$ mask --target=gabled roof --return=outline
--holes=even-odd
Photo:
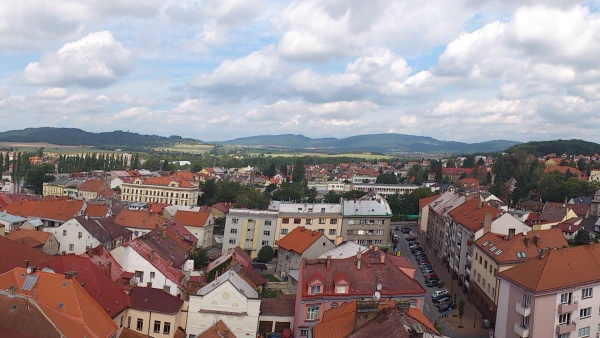
[[[193,188],[197,187],[197,186],[189,182],[189,181],[178,179],[167,177],[151,177],[143,179],[143,184],[145,185],[162,186],[168,186],[173,182],[177,183],[178,188]]]
[[[19,338],[23,337],[28,338],[62,338],[61,333],[45,315],[34,299],[18,294],[13,297],[9,297],[3,289],[0,293],[0,337],[4,337]]]
[[[276,298],[262,298],[260,306],[260,315],[277,316],[294,316],[295,308],[295,295],[280,295]]]
[[[224,213],[230,212],[229,211],[229,209],[234,206],[233,205],[231,202],[218,202],[220,203],[213,204],[212,207]]]
[[[209,264],[206,269],[207,273],[211,271],[215,268],[220,265],[224,262],[231,258],[233,262],[234,261],[238,263],[243,267],[251,266],[252,262],[252,258],[242,249],[238,246],[234,247],[236,248],[229,249],[227,253],[221,255],[211,262]]]
[[[492,220],[500,216],[501,212],[502,211],[491,206],[487,205],[480,206],[478,199],[470,199],[449,212],[450,216],[457,222],[461,224],[466,228],[474,232],[478,231],[483,228],[484,222],[485,214],[492,214]]]
[[[297,227],[294,229],[284,237],[277,241],[277,245],[281,248],[301,254],[317,241],[320,237],[324,235],[318,231],[306,229],[305,227]]]
[[[10,204],[5,207],[7,213],[26,217],[38,217],[44,219],[56,220],[65,222],[74,217],[86,206],[85,202],[81,200],[58,198],[46,198],[40,201],[21,200]]]
[[[500,264],[517,264],[529,259],[534,258],[539,256],[539,249],[547,247],[558,247],[569,246],[561,230],[556,229],[530,231],[528,234],[518,233],[511,238],[505,238],[509,236],[495,234],[490,232],[485,234],[475,242],[475,245],[489,257]]]
[[[186,226],[199,227],[203,227],[205,226],[210,215],[210,212],[202,211],[195,212],[195,211],[178,210],[175,215],[174,218],[176,221]]]
[[[556,227],[562,231],[564,233],[572,234],[576,232],[581,228],[583,227],[579,221],[576,225],[575,223],[567,221],[557,224]]]
[[[88,204],[88,205],[85,211],[85,214],[93,218],[105,218],[110,209],[108,205],[96,204]]]
[[[243,267],[238,271],[238,275],[247,282],[254,288],[263,285],[268,281],[250,266],[247,267]]]
[[[531,259],[514,267],[499,273],[499,277],[505,279],[526,289],[536,292],[556,292],[561,289],[579,287],[590,284],[597,284],[600,279],[600,244],[590,244],[569,248],[545,250],[543,258]]]
[[[147,211],[137,211],[125,209],[122,209],[114,219],[115,223],[123,227],[137,228],[139,229],[152,230],[159,226],[161,226],[165,223],[165,219],[159,215],[155,213]]]
[[[79,191],[94,192],[99,193],[101,192],[108,187],[107,183],[105,181],[97,179],[90,179],[86,180],[80,185],[78,189]]]
[[[99,245],[91,250],[89,250],[82,254],[80,256],[90,260],[92,263],[102,270],[106,271],[107,275],[110,276],[111,280],[115,282],[120,285],[128,282],[131,277],[129,273],[123,270],[121,266],[114,258],[107,249],[103,245]],[[108,268],[110,264],[110,272]]]
[[[53,259],[53,257],[35,249],[26,246],[20,243],[11,240],[0,235],[0,258],[0,274],[5,273],[17,267],[21,267],[25,266],[25,260],[29,261],[30,266],[39,266],[44,261]]]
[[[148,244],[139,238],[128,242],[122,246],[126,248],[129,247],[139,254],[139,255],[145,259],[159,271],[175,284],[182,288],[183,286],[182,282],[184,275],[182,271],[177,267],[173,267],[173,262],[166,259],[157,254],[156,253],[152,254],[153,250]],[[152,255],[154,257],[152,260]]]
[[[131,306],[134,309],[145,311],[159,312],[169,314],[174,314],[179,313],[184,302],[183,300],[167,293],[161,289],[146,287],[135,287],[130,291],[129,295]]]
[[[10,232],[6,237],[14,241],[20,241],[24,238],[30,238],[34,240],[39,243],[44,244],[52,234],[52,233],[41,231],[32,230],[24,229],[17,229]]]
[[[81,224],[84,229],[97,240],[102,243],[106,242],[127,234],[128,230],[117,225],[111,221],[105,223],[111,231],[110,233],[104,228],[103,224],[100,223],[101,219],[91,219],[86,216],[79,216],[74,219],[77,223]]]
[[[441,196],[439,195],[434,195],[432,196],[431,196],[419,199],[419,208],[422,208],[427,205],[436,200]]]
[[[11,285],[17,286],[17,293],[34,298],[46,315],[61,331],[66,337],[110,337],[117,332],[117,326],[106,312],[84,289],[76,278],[66,279],[64,275],[40,271],[30,274],[26,272],[25,268],[16,268],[0,276],[0,289],[6,289]]]
[[[76,279],[93,299],[95,299],[112,319],[128,307],[128,297],[112,280],[108,271],[102,270],[87,258],[70,254],[68,255],[59,256],[55,259],[44,263],[39,267],[43,268],[46,267],[59,274],[63,274],[70,271],[77,271]]]
[[[166,260],[172,262],[172,266],[177,267],[181,267],[188,258],[191,250],[191,246],[178,237],[175,232],[165,227],[160,227],[138,238],[147,244],[152,249],[154,249],[156,254],[159,255]]]
[[[196,338],[225,338],[223,337],[232,338],[236,338],[236,337],[222,320],[219,319],[217,322],[195,337]]]
[[[258,293],[243,279],[233,270],[228,270],[213,281],[205,286],[198,290],[197,295],[203,296],[211,292],[219,286],[224,283],[228,282],[232,284],[236,289],[246,297],[256,299],[258,298]]]

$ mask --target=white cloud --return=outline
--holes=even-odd
[[[121,77],[130,72],[133,66],[133,56],[131,51],[123,47],[121,43],[115,40],[109,30],[90,34],[77,41],[67,43],[55,53],[45,55],[39,62],[33,62],[28,64],[24,72],[24,80],[28,83],[42,85],[56,85],[65,86],[76,85],[86,87],[105,87],[115,82]]]

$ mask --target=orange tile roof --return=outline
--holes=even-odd
[[[329,309],[323,313],[323,319],[313,327],[312,331],[314,337],[343,338],[352,333],[354,327],[356,308],[356,301],[352,301],[335,308]]]
[[[88,179],[83,182],[79,187],[78,191],[94,192],[98,193],[105,189],[108,186],[106,182],[102,180],[94,179]]]
[[[475,242],[475,245],[493,260],[500,264],[520,263],[528,259],[538,256],[538,249],[545,247],[558,247],[569,246],[561,230],[555,229],[531,231],[525,235],[519,233],[510,239],[505,239],[504,235],[489,233],[485,234]],[[539,244],[536,246],[534,236],[539,236]],[[493,251],[489,250],[494,247]],[[518,252],[522,253],[517,256]]]
[[[484,205],[480,207],[478,199],[471,199],[458,206],[448,213],[457,222],[461,224],[470,230],[475,232],[483,228],[484,218],[486,213],[492,214],[492,221],[501,215],[501,210],[495,208],[489,205]]]
[[[301,254],[320,238],[323,234],[318,231],[312,231],[303,227],[297,227],[289,233],[278,241],[277,242],[278,246],[287,250],[295,252]]]
[[[52,234],[48,232],[31,230],[25,229],[17,229],[10,232],[6,237],[10,239],[15,241],[19,241],[21,237],[28,237],[34,239],[42,244],[45,243]]]
[[[176,179],[168,177],[151,177],[143,180],[143,184],[147,185],[164,186],[168,186],[172,182],[177,182],[181,188],[194,188],[195,186],[188,181],[179,179]]]
[[[225,337],[230,338],[236,338],[236,337],[222,320],[218,320],[217,322],[197,336],[195,337],[198,338],[221,338]],[[223,334],[227,331],[229,331],[228,332],[227,336]]]
[[[589,244],[576,247],[559,249],[545,249],[543,258],[531,259],[514,267],[499,273],[499,277],[507,280],[511,282],[534,292],[545,292],[556,291],[567,288],[580,287],[583,285],[596,284],[600,281],[600,244]]]
[[[164,225],[165,219],[159,215],[155,213],[147,211],[137,211],[124,209],[115,217],[114,221],[119,225],[124,227],[128,227],[151,230],[154,230],[156,227]]]
[[[544,173],[549,173],[553,171],[558,171],[562,173],[562,174],[566,174],[568,170],[571,174],[577,176],[581,175],[581,171],[576,168],[571,167],[567,166],[554,165],[547,167],[544,171]]]
[[[88,204],[87,209],[86,207],[85,214],[86,214],[90,217],[95,218],[102,218],[106,217],[107,213],[108,213],[109,207],[108,205],[94,204]]]
[[[44,219],[56,220],[65,222],[74,217],[83,209],[86,204],[80,200],[53,198],[45,198],[40,201],[33,201],[23,200],[12,203],[6,206],[6,212],[10,214],[25,217],[38,217]]]
[[[171,176],[176,179],[188,181],[195,181],[196,179],[195,175],[193,173],[186,171],[176,171],[178,172],[174,172]]]
[[[421,208],[429,204],[434,201],[441,196],[439,195],[433,195],[433,196],[422,198],[419,201],[419,208]]]
[[[66,279],[64,275],[40,271],[28,275],[25,268],[16,268],[0,276],[0,289],[7,289],[11,285],[15,285],[19,294],[34,298],[49,319],[68,337],[112,337],[117,331],[117,326],[103,308],[85,291],[76,278]],[[37,281],[33,276],[37,276]],[[28,287],[30,282],[32,286]]]
[[[174,217],[177,222],[182,224],[186,226],[199,227],[203,227],[205,226],[210,215],[210,212],[201,212],[203,211],[198,212],[182,210],[178,210]]]

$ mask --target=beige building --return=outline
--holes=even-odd
[[[355,240],[361,245],[377,245],[382,248],[391,247],[390,228],[392,213],[391,209],[385,198],[377,194],[373,196],[367,194],[360,199],[344,200],[342,203],[342,213],[343,219],[342,230],[344,239],[351,240]]]
[[[231,208],[226,217],[222,249],[223,254],[238,246],[248,253],[252,258],[256,258],[259,251],[263,246],[274,246],[277,219],[278,215],[277,211],[254,210]]]
[[[306,229],[318,231],[334,242],[339,239],[341,243],[342,231],[342,208],[341,204],[314,203],[313,204],[297,203],[282,203],[275,201],[270,204],[270,209],[279,211],[279,215],[277,221],[277,228],[275,232],[275,240],[276,242],[298,227],[305,227]]]
[[[51,182],[44,182],[43,185],[43,191],[42,189],[43,196],[65,196],[64,189],[65,191],[65,187],[70,181],[70,179],[61,179]]]
[[[132,183],[122,183],[121,188],[122,192],[121,197],[121,201],[133,202],[156,203],[162,203],[174,205],[191,206],[197,204],[199,190],[199,186],[188,181],[175,179],[167,177],[151,177],[149,178],[136,178]]]
[[[135,287],[130,291],[129,296],[131,304],[123,318],[122,326],[138,333],[155,338],[173,338],[178,330],[180,324],[186,320],[182,316],[181,311],[184,301],[160,289],[149,287]]]

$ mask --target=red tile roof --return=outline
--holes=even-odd
[[[92,192],[99,193],[106,189],[108,185],[105,181],[97,179],[89,179],[87,180],[86,180],[80,185],[78,189],[79,191]]]
[[[0,236],[0,258],[0,274],[8,272],[17,267],[25,267],[25,260],[29,260],[30,266],[38,266],[43,262],[54,258],[53,257],[42,252],[28,247],[20,243],[15,242],[7,238]]]
[[[53,270],[55,273],[62,274],[69,271],[77,271],[76,278],[91,297],[96,300],[109,316],[113,318],[127,308],[129,300],[126,294],[112,280],[106,268],[102,270],[87,258],[70,254],[57,257],[57,258],[51,261],[45,262],[39,267],[47,267]]]
[[[46,198],[41,201],[35,201],[21,200],[7,205],[5,209],[7,213],[24,217],[38,217],[44,219],[56,220],[65,222],[78,215],[81,210],[87,205],[82,200],[52,198]]]
[[[479,206],[480,201],[477,199],[471,199],[458,206],[448,213],[456,221],[475,233],[477,231],[483,228],[485,214],[492,214],[492,221],[501,215],[501,210],[495,208],[489,205]]]
[[[31,230],[25,229],[17,229],[10,232],[10,233],[5,237],[17,242],[21,241],[21,239],[25,238],[29,238],[33,239],[36,243],[44,244],[52,234],[48,232]]]
[[[61,333],[44,314],[36,303],[34,299],[17,295],[13,297],[8,297],[4,291],[0,295],[0,337],[21,338],[62,338]]]
[[[281,248],[301,254],[306,250],[322,236],[325,236],[318,231],[306,229],[305,227],[296,227],[295,229],[279,240],[277,241],[277,245]]]
[[[198,211],[200,212],[182,210],[178,210],[175,215],[174,218],[176,221],[186,226],[198,227],[202,228],[206,225],[210,215],[210,212],[206,212]]]
[[[158,270],[170,280],[177,285],[182,288],[183,287],[182,282],[184,275],[182,271],[178,268],[172,266],[173,262],[167,260],[155,253],[154,255],[154,259],[151,259],[151,252],[153,249],[146,243],[139,238],[130,241],[123,245],[125,247],[130,247],[141,256],[144,258]]]
[[[180,312],[183,304],[183,300],[167,293],[161,289],[159,289],[148,287],[134,287],[129,294],[131,304],[131,308],[144,311],[159,312],[167,314],[175,314]]]
[[[93,218],[105,218],[109,210],[109,206],[107,205],[95,204],[88,204],[88,205],[85,211],[85,214]]]
[[[295,308],[295,298],[290,297],[286,298],[281,295],[277,298],[265,298],[261,299],[260,310],[260,315],[275,316],[294,316]]]
[[[15,285],[19,294],[34,298],[46,315],[66,337],[112,337],[117,331],[117,326],[106,312],[84,289],[76,278],[66,279],[64,275],[40,271],[39,270],[31,275],[26,272],[25,268],[16,268],[0,276],[0,289],[6,289],[11,285]]]
[[[580,288],[585,285],[596,284],[600,281],[600,244],[590,244],[570,248],[554,249],[545,249],[543,258],[531,259],[514,267],[499,273],[500,278],[503,278],[526,289],[536,292],[542,292],[557,291],[563,289],[576,287]]]
[[[124,281],[124,275],[128,274],[130,273],[125,272],[119,264],[110,253],[103,245],[99,245],[91,250],[84,253],[80,255],[80,256],[90,260],[94,264],[102,270],[106,271],[108,274],[108,262],[110,262],[110,276],[111,280],[120,284],[128,281],[131,276],[130,274]]]
[[[137,211],[125,209],[122,209],[119,213],[114,220],[118,225],[125,227],[129,227],[150,230],[152,230],[159,226],[161,226],[165,223],[165,219],[159,215],[155,213],[147,211]]]
[[[217,322],[197,336],[195,338],[221,338],[225,337],[230,338],[236,338],[236,337],[222,320],[218,320]],[[227,332],[227,335],[224,334]]]
[[[196,186],[185,180],[176,179],[168,177],[151,177],[143,180],[143,184],[145,185],[164,186],[169,186],[172,182],[176,182],[180,188],[192,188],[196,187]]]
[[[422,208],[427,205],[434,201],[441,196],[439,195],[428,196],[430,197],[421,198],[419,201],[419,208]]]

